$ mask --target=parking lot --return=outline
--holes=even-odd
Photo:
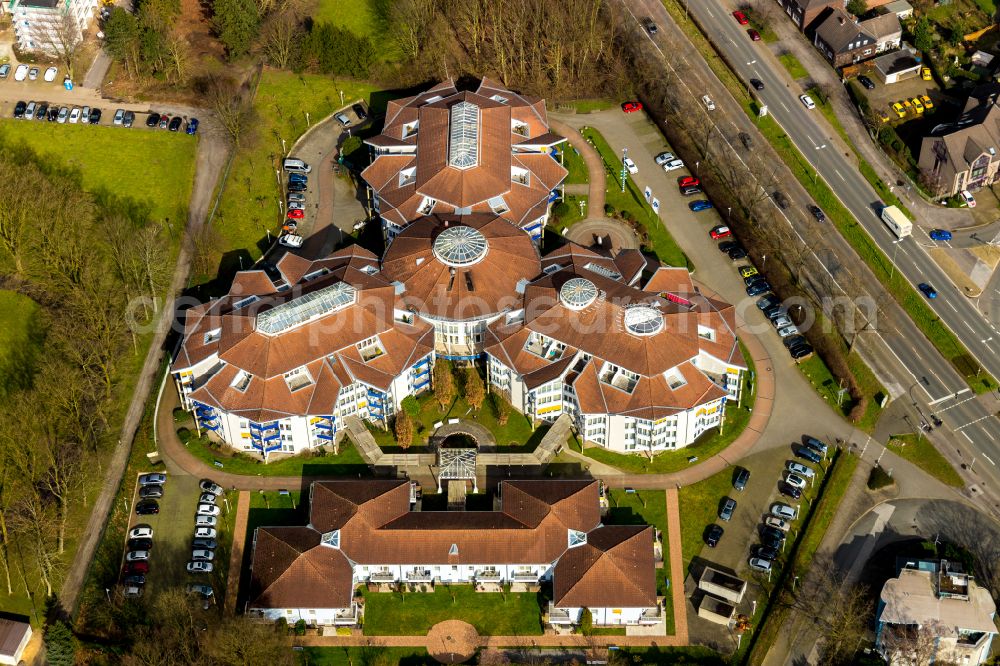
[[[869,73],[868,77],[876,87],[872,90],[866,90],[858,83],[858,88],[862,89],[867,96],[872,108],[877,111],[889,115],[891,124],[904,123],[920,117],[912,110],[908,111],[906,117],[901,119],[889,108],[892,103],[924,95],[929,96],[935,106],[928,111],[924,111],[924,116],[932,115],[949,102],[949,98],[941,94],[934,81],[925,81],[919,75],[890,85],[884,85],[874,73]]]
[[[185,586],[189,583],[199,583],[211,585],[220,600],[224,592],[232,539],[232,524],[235,508],[235,499],[224,494],[216,501],[221,510],[217,523],[217,545],[213,562],[213,571],[209,574],[189,574],[186,570],[187,563],[191,561],[192,543],[195,527],[195,516],[200,494],[199,479],[186,475],[169,475],[163,486],[163,496],[158,499],[159,513],[148,515],[136,515],[135,506],[140,500],[138,478],[132,496],[129,532],[138,525],[148,525],[153,529],[152,546],[149,552],[149,569],[141,596],[147,597],[167,589]],[[127,541],[123,546],[123,561],[128,548]]]

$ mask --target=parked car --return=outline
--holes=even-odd
[[[796,519],[799,511],[795,508],[782,503],[776,503],[771,506],[770,511],[771,515],[784,520],[791,521]]]
[[[662,152],[656,156],[654,160],[657,165],[662,166],[675,158],[674,154],[667,152]]]
[[[133,125],[135,117],[135,113],[132,111],[126,111],[124,115],[123,124],[124,128],[131,128]]]
[[[792,325],[791,319],[788,316],[782,315],[776,317],[771,320],[772,325],[779,328]]]
[[[149,551],[131,551],[126,554],[126,562],[132,562],[148,560],[149,558]]]
[[[65,124],[70,114],[70,108],[63,106],[60,107],[57,119],[57,123],[61,124]]]
[[[113,125],[118,126],[123,124],[124,117],[125,113],[125,109],[117,109],[114,116],[113,121]]]
[[[162,498],[164,493],[163,487],[158,485],[153,485],[149,486],[143,486],[139,491],[139,497],[143,499],[154,498]]]
[[[976,202],[972,194],[967,190],[960,191],[960,196],[966,205],[971,208],[976,206]]]
[[[19,82],[23,81],[27,78],[28,72],[28,65],[22,64],[16,68],[14,76],[14,80]]]
[[[203,493],[199,498],[199,503],[209,504],[213,504],[214,506],[217,497],[216,495],[209,493]]]
[[[936,241],[948,241],[952,240],[953,236],[951,231],[940,229],[933,229],[929,234],[930,239]]]
[[[286,217],[289,219],[303,219],[305,216],[304,210],[298,209],[287,210]]]
[[[864,75],[861,75],[857,77],[858,82],[865,88],[872,91],[875,87],[874,83],[872,82],[870,78]]]
[[[127,562],[122,572],[127,575],[148,574],[150,567],[148,561],[137,561],[133,562]]]
[[[29,120],[33,120],[37,105],[36,101],[29,101],[24,110],[22,115],[24,119]]]
[[[783,519],[773,516],[767,516],[764,521],[764,526],[778,529],[784,532],[788,532],[791,526],[790,523]]]
[[[815,104],[811,97],[806,94],[804,94],[799,97],[800,100],[807,110],[815,109]]]
[[[800,489],[805,488],[806,484],[806,480],[802,477],[794,473],[788,472],[786,475],[785,480],[788,484]]]
[[[776,560],[779,556],[779,549],[769,545],[758,544],[753,547],[752,552],[755,557],[764,560]]]
[[[131,529],[128,534],[128,538],[152,538],[153,534],[153,528],[147,524],[138,524]]]
[[[724,533],[724,529],[720,526],[716,524],[711,524],[706,530],[704,538],[707,545],[714,548],[720,541]]]
[[[638,173],[638,168],[632,159],[626,156],[623,161],[625,167],[628,172],[633,175]]]
[[[152,539],[148,538],[135,538],[128,540],[127,545],[128,550],[142,550],[146,551],[151,550],[153,543]]]
[[[140,486],[155,485],[161,485],[165,483],[166,479],[166,475],[161,473],[149,473],[138,476],[138,482]]]
[[[626,101],[621,106],[623,113],[632,113],[640,111],[644,108],[641,102],[635,101]]]
[[[141,586],[145,584],[146,580],[145,575],[141,574],[129,574],[131,575],[124,576],[122,580],[123,583],[129,585],[137,585]]]
[[[303,192],[308,189],[307,184],[303,182],[290,182],[287,186],[287,190],[290,192]]]
[[[46,119],[48,112],[49,106],[47,102],[40,102],[36,110],[35,115],[35,119],[41,121]]]
[[[700,179],[694,176],[688,175],[686,176],[681,176],[677,178],[678,187],[681,189],[692,186],[700,186]]]
[[[368,114],[364,106],[359,103],[355,103],[357,104],[352,105],[352,110],[355,114],[358,119],[362,122],[368,118]]]
[[[193,135],[197,133],[199,122],[198,118],[190,118],[187,122],[185,129],[186,134]]]
[[[11,68],[10,64],[4,64],[0,65],[0,80],[6,79],[9,75]]]
[[[343,127],[348,127],[352,124],[350,118],[344,113],[337,113],[334,117],[341,125]]]
[[[147,499],[136,503],[135,508],[136,515],[151,515],[159,513],[159,506],[157,501],[153,499]]]
[[[730,259],[734,261],[744,259],[748,256],[747,252],[741,245],[737,244],[727,252]]]
[[[214,596],[214,590],[210,585],[190,583],[186,586],[186,593],[195,593],[207,598]]]
[[[56,67],[50,67],[46,69],[43,77],[45,82],[53,82],[57,76],[58,70]]]
[[[752,150],[754,145],[751,135],[745,132],[740,132],[738,136],[740,141],[746,150]]]
[[[308,177],[302,173],[294,172],[288,175],[288,179],[289,183],[299,183],[308,184]]]
[[[790,204],[785,194],[781,190],[777,190],[773,192],[773,197],[776,204],[781,210],[787,210]]]
[[[146,128],[156,128],[160,120],[160,114],[155,112],[149,114],[146,121]]]
[[[213,538],[203,538],[197,537],[192,540],[192,548],[213,550],[217,548],[217,541]]]
[[[295,248],[301,247],[304,241],[304,237],[293,233],[286,233],[279,238],[279,244],[280,244],[286,247]]]
[[[813,349],[810,345],[806,344],[801,346],[789,348],[789,352],[791,356],[794,360],[798,360],[803,358],[813,353]]]
[[[780,302],[776,296],[772,295],[768,295],[759,299],[756,303],[757,307],[762,311],[764,311],[774,306],[780,306]]]
[[[194,536],[196,538],[206,538],[213,539],[217,537],[217,532],[215,528],[205,527],[198,527],[195,529]]]
[[[215,516],[201,515],[197,515],[195,523],[196,528],[216,528],[218,520]]]
[[[773,561],[756,557],[751,557],[748,561],[749,566],[752,570],[763,573],[770,573],[772,566],[772,562]]]
[[[728,226],[721,225],[716,227],[715,227],[710,231],[710,235],[712,239],[718,240],[724,238],[730,237],[732,234]]]
[[[767,292],[771,291],[771,286],[767,281],[763,281],[746,288],[747,295],[751,297],[761,295]]]
[[[48,111],[47,118],[46,118],[48,122],[55,122],[57,119],[59,108],[57,105],[51,105]]]
[[[286,207],[290,210],[304,210],[305,208],[304,202],[296,201],[289,201]]]
[[[809,211],[818,222],[825,222],[826,219],[825,214],[818,206],[810,204],[808,207]]]
[[[726,497],[721,504],[719,512],[719,519],[726,521],[730,521],[732,518],[737,506],[736,500]]]
[[[221,513],[220,508],[217,506],[209,504],[199,504],[197,508],[197,515],[204,516],[219,516]]]
[[[204,549],[194,549],[192,552],[192,561],[209,561],[214,560],[215,554],[212,550]]]
[[[159,122],[157,126],[160,129],[167,129],[170,121],[170,117],[166,114],[162,114],[160,117]]]
[[[32,81],[37,80],[40,70],[38,67],[30,67],[28,74],[28,79]]]
[[[741,277],[747,277],[758,274],[758,270],[753,266],[745,265],[738,267],[738,271]]]
[[[750,478],[750,471],[742,467],[737,467],[733,481],[733,487],[738,491],[743,491]]]
[[[906,114],[904,107],[898,102],[893,102],[889,104],[891,108],[898,118],[904,118]]]
[[[801,477],[809,478],[815,476],[815,471],[811,468],[795,461],[786,461],[786,470],[795,474]]]
[[[212,562],[202,561],[191,561],[186,566],[187,573],[211,573],[214,569]]]
[[[27,104],[26,102],[22,101],[18,101],[15,105],[13,112],[13,116],[15,119],[19,119],[23,118]]]
[[[135,585],[123,585],[123,596],[127,598],[137,598],[142,596],[143,586]]]
[[[702,98],[702,102],[705,107],[707,111],[715,111],[715,106],[714,102],[709,95],[704,95]]]
[[[305,195],[299,192],[292,192],[288,194],[287,198],[289,202],[305,202]]]
[[[933,102],[929,96],[925,94],[918,96],[923,105],[925,109],[930,109],[934,108]]]
[[[919,290],[929,299],[933,299],[937,298],[938,293],[933,286],[928,283],[919,283],[918,286]]]
[[[784,338],[794,335],[799,334],[799,329],[793,325],[791,325],[782,327],[777,330],[779,337]]]
[[[693,212],[700,212],[711,209],[713,208],[713,204],[709,201],[704,199],[689,202],[688,207]]]
[[[749,24],[749,20],[746,16],[742,11],[737,10],[732,12],[732,14],[739,24],[744,26]]]
[[[823,459],[820,455],[811,449],[804,446],[799,446],[795,448],[795,454],[800,457],[814,463],[818,463]]]
[[[668,172],[679,169],[683,168],[684,164],[682,160],[678,159],[674,159],[670,161],[663,164],[663,169]]]
[[[804,441],[806,446],[823,456],[827,456],[828,448],[827,444],[816,438],[809,436],[805,436]]]
[[[90,114],[91,108],[88,106],[84,106],[81,110],[80,119],[80,123],[85,124],[90,124]]]
[[[221,486],[208,479],[204,479],[199,483],[200,490],[205,493],[210,493],[216,496],[220,495],[224,492]]]
[[[181,117],[175,115],[170,121],[168,125],[168,130],[171,132],[175,132],[179,131],[183,121]]]
[[[724,241],[718,244],[718,249],[724,253],[728,253],[730,250],[739,246],[738,242],[731,240],[727,241]]]
[[[796,501],[800,499],[802,493],[800,489],[790,485],[783,481],[779,483],[779,493]]]

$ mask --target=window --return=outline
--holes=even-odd
[[[241,370],[234,379],[231,386],[241,392],[245,392],[251,381],[252,377],[248,372]]]
[[[449,550],[449,555],[453,556],[457,556],[459,553],[458,545],[453,543],[450,547]]]
[[[489,199],[487,203],[495,214],[502,215],[510,210],[502,196],[497,196]]]
[[[584,532],[571,529],[568,532],[568,547],[571,548],[586,544],[587,542],[587,534]]]
[[[318,317],[343,308],[354,303],[356,296],[354,287],[344,282],[340,282],[290,300],[258,314],[256,318],[256,326],[259,331],[272,335],[277,334]]]
[[[316,279],[325,275],[331,272],[325,267],[308,273],[303,276],[302,280],[307,282]]]
[[[716,333],[714,329],[698,324],[698,336],[704,339],[715,342],[716,338]]]
[[[403,125],[402,132],[402,138],[408,138],[414,135],[418,132],[419,121],[413,121]]]
[[[306,366],[302,366],[284,374],[284,378],[289,389],[292,392],[296,391],[311,385],[313,381]]]
[[[460,169],[467,169],[478,165],[479,133],[479,106],[463,100],[451,107],[450,116],[449,141],[449,166]]]
[[[321,544],[340,549],[340,530],[336,530],[322,534]]]
[[[219,341],[221,338],[221,328],[217,328],[209,331],[204,335],[204,344],[210,344]]]
[[[425,196],[422,201],[418,208],[418,212],[422,215],[430,215],[432,212],[437,202],[433,199]]]
[[[242,299],[233,304],[233,310],[238,310],[243,308],[261,299],[256,295],[252,295]]]
[[[521,121],[512,119],[511,122],[511,129],[512,133],[522,136],[527,137],[529,136],[529,128],[527,124]]]
[[[511,168],[511,181],[526,185],[530,185],[530,172],[525,169],[513,166]]]
[[[356,346],[364,361],[367,362],[375,359],[385,353],[377,336],[373,336],[358,343]]]
[[[498,94],[494,94],[489,98],[502,104],[509,104],[509,99],[505,97]]]
[[[668,384],[672,390],[676,390],[687,384],[687,381],[677,368],[673,368],[667,372],[665,376]]]
[[[410,167],[401,170],[399,173],[398,186],[401,188],[416,181],[416,167]]]

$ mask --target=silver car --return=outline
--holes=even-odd
[[[219,516],[221,512],[218,506],[213,505],[209,504],[199,504],[197,510],[197,516]]]
[[[162,485],[166,480],[166,475],[161,473],[151,473],[147,474],[139,475],[138,481],[140,486],[155,485]]]
[[[64,106],[60,108],[57,118],[57,122],[60,124],[65,124],[69,115],[70,111],[68,107]]]
[[[196,549],[192,551],[192,561],[209,561],[213,560],[215,555],[212,550],[204,549]]]
[[[117,126],[121,126],[123,123],[125,113],[125,109],[118,109],[115,113],[113,120],[113,125]]]

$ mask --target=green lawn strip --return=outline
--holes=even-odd
[[[704,543],[704,532],[709,525],[718,521],[719,502],[723,497],[735,492],[732,487],[733,467],[727,468],[699,482],[683,487],[679,490],[679,501],[681,520],[682,557],[685,572],[692,560],[701,550]]]
[[[166,224],[172,239],[179,239],[187,222],[187,211],[195,174],[196,137],[180,133],[147,131],[143,129],[127,130],[118,127],[24,122],[0,119],[0,142],[25,143],[37,153],[42,160],[63,165],[70,170],[79,171],[81,188],[99,198],[108,197],[130,199],[145,209],[140,216]]]
[[[236,451],[224,444],[217,448],[208,442],[207,438],[193,438],[186,446],[189,452],[210,466],[216,468],[215,461],[222,463],[221,471],[228,473],[252,476],[291,476],[340,475],[356,477],[360,473],[365,476],[369,475],[368,467],[350,440],[345,438],[340,442],[340,451],[336,456],[331,451],[322,455],[317,451],[279,458],[272,458],[272,462],[264,464],[257,455]]]
[[[605,165],[607,185],[606,203],[614,207],[616,211],[628,213],[642,224],[649,236],[649,241],[653,252],[662,263],[672,266],[686,266],[691,268],[689,260],[650,206],[645,201],[644,195],[630,175],[626,173],[626,191],[622,193],[621,184],[622,159],[610,146],[598,130],[585,126],[581,132],[597,149]]]
[[[431,392],[425,392],[416,398],[421,410],[414,420],[416,425],[413,445],[410,452],[415,452],[425,445],[429,437],[434,432],[434,423],[445,423],[452,418],[469,419],[489,430],[494,436],[498,445],[506,452],[533,451],[549,428],[549,424],[541,424],[534,430],[529,420],[523,415],[512,409],[506,424],[500,425],[488,399],[477,413],[472,411],[463,396],[457,396],[448,410],[442,411]],[[383,430],[371,424],[367,424],[377,443],[384,451],[399,451],[392,430]]]
[[[458,619],[473,625],[480,635],[542,635],[540,595],[534,592],[526,593],[476,592],[472,585],[437,585],[432,592],[363,592],[365,599],[364,634],[368,636],[389,635],[425,635],[434,624],[451,619]]]
[[[31,298],[12,291],[0,290],[0,395],[5,395],[9,391],[26,386],[30,383],[30,376],[41,341],[42,332],[38,330],[39,326],[37,315],[39,307]]]
[[[731,400],[726,402],[724,423],[722,433],[717,427],[708,431],[692,444],[677,450],[663,452],[654,456],[652,460],[640,452],[628,454],[611,451],[599,446],[592,446],[583,450],[583,454],[595,460],[629,473],[668,473],[677,471],[693,464],[690,458],[705,460],[726,448],[742,433],[749,421],[756,390],[756,382],[751,383],[750,377],[753,371],[752,360],[740,343],[751,372],[744,373],[744,398],[741,404]]]
[[[845,129],[841,123],[828,97],[820,89],[813,87],[807,91],[814,101],[817,107],[828,122],[840,136],[846,144],[856,153],[853,143],[847,134]]]
[[[560,145],[559,152],[562,158],[562,165],[569,171],[564,184],[585,184],[589,183],[589,172],[585,160],[575,147],[569,142]]]
[[[563,228],[568,228],[577,223],[585,219],[588,213],[589,199],[588,195],[575,195],[569,194],[559,203],[553,206],[551,213],[552,217],[548,227],[561,234]],[[581,201],[583,202],[583,207],[579,206]],[[565,202],[565,207],[560,205]]]
[[[599,111],[609,109],[618,105],[615,101],[604,99],[582,99],[556,103],[557,108],[569,107],[573,108],[577,114],[585,114],[594,111]]]
[[[235,156],[212,225],[221,237],[222,250],[225,254],[220,272],[225,275],[240,269],[240,259],[245,269],[258,259],[267,245],[267,231],[275,232],[281,219],[278,203],[282,193],[274,170],[279,169],[284,140],[285,150],[291,151],[296,139],[308,130],[307,113],[311,124],[318,122],[340,107],[340,92],[343,91],[345,104],[360,99],[368,100],[375,88],[372,84],[341,79],[335,80],[325,76],[264,69],[254,101],[254,107],[258,116],[254,139]],[[217,276],[213,275],[197,276],[203,280],[211,280]]]
[[[404,664],[410,666],[432,663],[425,648],[412,647],[392,648],[374,645],[358,647],[307,647],[295,652],[298,664],[305,666],[397,666]]]
[[[809,76],[808,72],[795,55],[791,53],[783,53],[779,55],[779,60],[789,73],[793,79],[801,79]]]
[[[962,487],[964,483],[956,470],[926,437],[919,436],[912,434],[893,435],[887,445],[888,449],[917,466],[935,478],[952,487]]]
[[[817,492],[816,497],[811,503],[803,502],[800,515],[801,535],[797,542],[793,543],[785,564],[781,569],[772,594],[765,604],[758,608],[758,615],[752,618],[752,626],[758,628],[742,641],[741,650],[735,654],[732,663],[760,665],[774,642],[787,617],[791,604],[784,597],[790,593],[795,577],[806,574],[851,481],[858,463],[858,457],[837,449]]]

